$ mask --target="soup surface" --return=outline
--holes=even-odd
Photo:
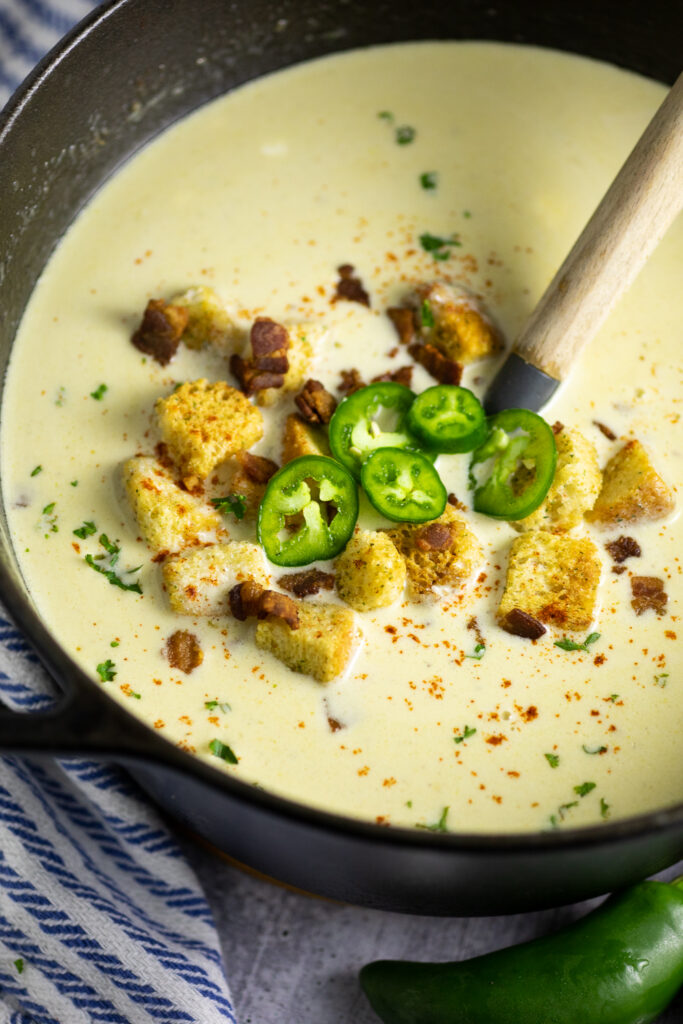
[[[535,643],[506,633],[495,623],[514,528],[467,510],[464,517],[485,551],[482,572],[463,590],[424,604],[402,598],[387,608],[355,614],[360,640],[346,672],[326,685],[292,671],[253,643],[253,625],[229,618],[181,618],[170,610],[160,574],[121,494],[119,465],[134,454],[155,450],[154,401],[183,380],[234,380],[220,354],[183,347],[164,368],[129,343],[147,300],[206,284],[237,305],[246,324],[259,314],[286,322],[315,321],[329,330],[309,373],[334,390],[341,370],[358,368],[366,380],[408,362],[386,313],[419,281],[459,281],[479,296],[511,342],[664,94],[664,87],[605,65],[548,51],[483,43],[430,43],[384,47],[327,58],[257,81],[207,106],[168,131],[125,166],[80,215],[50,261],[27,308],[9,370],[2,425],[2,480],[17,556],[43,620],[78,662],[114,696],[170,740],[249,782],[308,804],[390,825],[416,825],[459,831],[512,832],[592,824],[653,810],[680,801],[683,788],[683,701],[680,696],[681,567],[675,515],[623,529],[583,524],[576,532],[594,539],[603,565],[592,631],[601,635],[582,651],[557,647],[565,632],[552,628]],[[676,225],[543,414],[583,431],[604,464],[625,441],[636,437],[646,445],[662,478],[674,489],[682,477],[680,351],[683,230]],[[98,553],[101,532],[121,547],[120,566],[137,567],[142,594],[120,590],[84,561]],[[196,635],[205,659],[190,675],[169,666],[164,641],[180,627]],[[634,574],[661,578],[669,598],[663,614],[634,614],[630,581]],[[253,451],[279,460],[282,417],[294,409],[291,399],[265,412],[267,431]],[[353,264],[372,303],[333,302],[339,264]],[[436,463],[447,488],[468,504],[467,456],[449,455]],[[625,532],[636,539],[642,554],[618,573],[604,545]],[[499,359],[470,363],[462,382],[482,396]],[[225,519],[231,537],[253,539],[254,526]],[[237,765],[215,757],[210,744],[217,738],[235,752]],[[418,242],[425,232],[453,242],[435,253]],[[436,382],[418,365],[411,384],[418,393]],[[362,525],[389,525],[362,508]],[[88,521],[97,526],[94,535],[72,533]]]

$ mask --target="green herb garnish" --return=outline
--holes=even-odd
[[[615,703],[619,697],[619,694],[614,693],[616,694],[611,694],[608,699],[610,702]]]
[[[436,190],[438,182],[438,176],[437,172],[426,172],[421,174],[419,179],[421,186],[424,190]]]
[[[45,506],[42,511],[42,515],[50,515],[53,511],[57,502],[53,501]]]
[[[114,662],[109,659],[97,665],[96,670],[102,682],[106,682],[113,681],[117,673]]]
[[[575,793],[581,797],[584,797],[594,789],[596,788],[596,783],[588,781],[574,787],[573,788]]]
[[[230,747],[218,739],[213,739],[209,744],[210,751],[216,756],[221,758],[229,764],[238,764],[238,759]]]
[[[96,532],[96,526],[94,522],[90,521],[84,521],[82,526],[73,530],[72,533],[81,539],[84,539],[92,535]]]
[[[31,477],[34,477],[41,473],[43,469],[42,465],[37,465],[32,471],[30,474]]]
[[[558,768],[560,761],[559,755],[552,753],[544,753],[544,756],[548,762],[551,768]]]
[[[438,261],[446,261],[450,256],[452,247],[458,247],[462,244],[456,234],[448,238],[437,236],[427,232],[419,235],[419,241],[421,246],[425,252],[431,253],[434,259]]]
[[[603,745],[589,746],[585,744],[581,746],[585,753],[591,755],[598,755],[603,754],[607,752],[608,747]]]
[[[431,328],[435,327],[435,320],[431,306],[428,300],[424,299],[421,304],[420,311],[421,323],[422,327]]]
[[[75,487],[78,485],[78,480],[74,480],[70,482],[70,486]]]
[[[118,640],[114,640],[110,642],[110,647],[115,648],[119,646],[119,642]]]
[[[108,389],[107,384],[101,383],[96,389],[96,390],[90,393],[90,396],[97,401],[101,401]]]
[[[106,569],[95,561],[92,555],[88,554],[85,558],[86,563],[93,569],[106,577],[111,585],[113,585],[123,590],[142,594],[142,589],[139,583],[126,584],[112,569]],[[130,572],[139,571],[138,570],[127,570]]]
[[[477,730],[466,725],[462,733],[453,737],[455,743],[459,744],[461,743],[475,734]]]
[[[587,636],[583,643],[578,643],[566,637],[554,642],[554,646],[566,651],[580,651],[589,652],[589,646],[597,641],[600,637],[601,633],[595,632]]]
[[[416,827],[435,832],[440,832],[445,833],[449,831],[446,825],[447,818],[449,810],[449,806],[445,806],[438,821],[432,824],[424,824],[418,823]]]
[[[208,710],[213,710],[217,708],[223,712],[228,712],[232,710],[231,706],[228,702],[224,701],[213,700],[205,701],[205,708]]]
[[[604,797],[600,797],[600,810],[601,818],[605,819],[609,818],[610,814],[610,805],[605,801]]]
[[[377,116],[379,118],[388,122],[393,122],[394,116],[392,112],[386,111],[380,111]]]
[[[211,499],[211,504],[220,512],[225,515],[233,514],[237,520],[243,520],[246,511],[247,499],[243,494],[232,493],[222,497]]]
[[[666,686],[669,675],[668,671],[654,676],[654,683],[658,686],[662,688]]]
[[[473,654],[466,654],[465,657],[475,660],[481,660],[485,653],[486,649],[486,645],[482,642],[478,642],[475,646]]]
[[[398,126],[395,131],[395,139],[398,145],[406,145],[412,143],[416,136],[416,129],[411,126],[405,125],[401,126]]]

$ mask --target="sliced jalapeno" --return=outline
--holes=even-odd
[[[544,499],[553,481],[557,456],[556,446],[552,429],[540,416],[526,409],[507,409],[488,419],[488,434],[483,443],[473,452],[470,463],[470,486],[473,491],[473,506],[476,511],[498,519],[515,520],[524,518],[536,509]]]
[[[486,417],[481,403],[471,391],[459,386],[445,384],[431,387],[417,396],[409,410],[407,421],[409,429],[425,444],[438,452],[459,453],[471,451],[479,446],[486,437]]]
[[[369,454],[377,449],[388,447],[421,451],[422,445],[407,427],[407,415],[416,395],[408,388],[395,382],[380,382],[360,389],[343,400],[337,408],[329,424],[329,442],[332,453],[356,478],[360,478],[361,466]]]
[[[358,492],[356,482],[344,467],[327,457],[310,455],[297,458],[288,463],[271,478],[259,508],[257,527],[258,538],[270,561],[279,566],[301,566],[320,559],[325,560],[335,557],[345,546],[353,532],[358,515]]]
[[[425,456],[420,453],[396,447],[382,447],[371,453],[364,462],[361,471],[361,481],[369,500],[378,511],[387,518],[395,521],[424,522],[437,518],[443,513],[447,499],[446,489],[435,468]]]

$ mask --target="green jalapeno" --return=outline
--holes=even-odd
[[[648,880],[608,899],[594,911],[554,935],[461,962],[432,964],[381,960],[364,966],[360,973],[360,983],[383,1024],[619,1024],[649,1024],[665,1009],[683,983],[683,879],[671,884]]]
[[[433,465],[425,456],[419,453],[396,447],[382,447],[371,453],[363,463],[361,471],[361,482],[369,500],[376,509],[387,518],[395,521],[424,522],[435,519],[443,513],[447,499],[446,489]]]
[[[353,532],[358,515],[358,493],[356,483],[344,467],[327,457],[310,455],[297,458],[288,463],[271,478],[259,508],[257,526],[258,539],[270,561],[279,566],[301,566],[316,560],[325,560],[335,557],[345,546]]]
[[[526,409],[508,409],[494,415],[487,421],[488,433],[483,443],[473,451],[470,463],[470,485],[474,493],[473,506],[476,511],[498,519],[515,520],[524,518],[537,508],[546,496],[554,478],[557,454],[553,432],[549,425],[538,415]]]
[[[329,424],[329,442],[332,453],[356,478],[360,478],[361,465],[370,453],[383,447],[389,447],[421,451],[422,445],[407,427],[407,415],[416,395],[408,388],[395,382],[380,382],[360,389],[343,400],[337,408]]]
[[[408,427],[422,442],[436,451],[448,453],[459,453],[471,451],[479,446],[486,437],[486,417],[481,403],[471,391],[459,386],[445,384],[431,387],[417,396],[408,413]]]

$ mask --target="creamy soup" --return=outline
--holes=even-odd
[[[662,86],[606,65],[548,51],[483,43],[429,43],[382,47],[326,58],[260,80],[210,104],[168,131],[126,165],[79,216],[50,261],[25,313],[9,370],[2,424],[2,479],[15,550],[36,606],[53,634],[106,691],[169,740],[247,782],[317,807],[386,824],[485,832],[535,831],[600,823],[672,805],[683,791],[683,720],[679,645],[681,577],[676,515],[623,528],[583,523],[574,533],[593,537],[603,566],[591,630],[567,634],[580,646],[589,631],[601,634],[582,651],[555,646],[566,633],[551,627],[536,643],[505,633],[496,622],[514,528],[468,510],[463,515],[484,549],[483,569],[463,588],[419,605],[404,596],[387,608],[357,614],[358,646],[343,675],[323,685],[253,646],[253,623],[175,615],[161,586],[161,569],[144,543],[121,491],[119,466],[138,451],[151,454],[157,441],[152,407],[179,382],[204,377],[236,384],[221,356],[183,346],[164,368],[130,345],[147,300],[207,284],[236,306],[246,324],[261,314],[282,322],[317,321],[328,330],[309,372],[334,391],[342,369],[358,368],[366,380],[409,361],[386,314],[417,282],[442,279],[462,283],[478,295],[510,343],[665,93]],[[596,446],[601,466],[631,437],[645,443],[662,478],[675,490],[683,469],[679,374],[683,232],[675,226],[542,415],[578,429]],[[120,546],[119,567],[137,567],[142,594],[120,590],[84,561],[98,553],[101,532]],[[205,659],[190,675],[172,668],[163,652],[166,639],[180,627],[196,635]],[[634,614],[630,582],[633,574],[661,578],[669,600],[662,613]],[[436,463],[446,488],[470,506],[466,456],[446,455]],[[251,450],[279,461],[282,416],[294,409],[291,398],[266,412],[267,435]],[[372,305],[333,300],[339,264],[353,263]],[[605,545],[627,532],[642,552],[617,573]],[[468,364],[462,383],[482,396],[499,358]],[[424,232],[454,240],[441,260],[418,243]],[[225,517],[225,529],[233,539],[254,538],[254,526]],[[216,738],[231,748],[238,764],[215,757],[210,746]],[[418,393],[436,382],[418,365],[411,384]],[[390,526],[362,505],[363,526]],[[97,533],[78,537],[72,531],[91,521]]]

